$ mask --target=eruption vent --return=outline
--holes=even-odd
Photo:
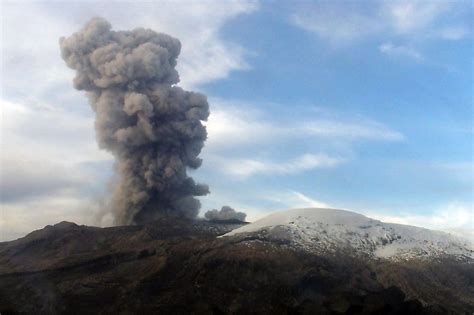
[[[113,193],[109,205],[117,224],[143,223],[162,215],[174,215],[195,218],[201,204],[195,197],[209,193],[207,185],[197,184],[187,174],[187,168],[197,169],[203,161],[198,158],[207,135],[206,130],[201,121],[207,120],[209,113],[207,98],[202,94],[186,91],[174,85],[180,81],[175,66],[182,45],[176,38],[147,29],[138,28],[131,31],[111,31],[111,25],[105,19],[93,18],[83,29],[69,37],[60,39],[62,57],[69,67],[76,70],[74,85],[76,89],[87,91],[91,106],[96,114],[95,124],[99,146],[115,155],[117,178],[113,185]]]

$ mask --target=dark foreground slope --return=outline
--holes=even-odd
[[[18,313],[53,314],[57,313],[130,314],[140,313],[181,314],[246,314],[251,313],[274,314],[463,314],[474,313],[474,266],[453,261],[417,261],[398,263],[357,258],[341,253],[329,256],[313,255],[295,250],[283,243],[263,239],[215,237],[240,225],[234,224],[221,224],[202,221],[180,221],[163,219],[148,225],[107,228],[103,229],[76,225],[65,222],[36,231],[21,239],[0,244],[0,314]]]

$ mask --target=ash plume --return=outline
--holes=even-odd
[[[139,28],[129,31],[112,31],[110,23],[101,18],[94,18],[78,32],[69,37],[60,39],[61,54],[67,65],[76,71],[74,88],[87,91],[90,104],[96,115],[95,126],[99,147],[114,154],[116,175],[109,206],[116,224],[127,224],[142,223],[163,215],[170,215],[194,218],[199,211],[200,201],[194,197],[209,194],[208,185],[195,183],[187,174],[187,168],[196,169],[201,165],[202,160],[198,158],[207,136],[206,130],[202,123],[210,116],[207,98],[203,94],[186,91],[176,85],[179,81],[179,75],[175,68],[181,47],[179,40],[170,36],[147,29]]]
[[[228,206],[224,206],[219,210],[215,209],[207,211],[205,214],[205,218],[209,220],[215,221],[219,221],[234,220],[245,222],[246,214],[242,212],[238,212],[236,211],[232,208]]]

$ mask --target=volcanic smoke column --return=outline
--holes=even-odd
[[[105,19],[93,18],[83,29],[69,37],[60,39],[62,57],[69,67],[76,70],[74,85],[76,89],[87,91],[91,106],[96,114],[95,125],[99,146],[115,155],[117,177],[109,206],[117,224],[143,223],[162,215],[172,215],[194,218],[197,214],[201,204],[195,197],[209,193],[207,185],[197,184],[187,174],[187,168],[197,169],[203,161],[198,157],[207,135],[206,130],[201,121],[207,120],[209,113],[207,98],[202,94],[186,91],[174,85],[180,81],[175,66],[182,45],[176,38],[147,29],[138,28],[131,31],[111,31],[111,25]]]

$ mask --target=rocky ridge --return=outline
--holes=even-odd
[[[89,227],[64,222],[36,231],[16,241],[0,243],[0,313],[5,314],[133,314],[138,313],[215,314],[471,314],[474,310],[474,265],[448,257],[441,257],[437,260],[412,259],[407,262],[358,256],[339,250],[323,253],[318,253],[291,246],[291,242],[282,238],[256,237],[239,233],[231,237],[217,237],[246,226],[232,222],[225,223],[169,218],[163,218],[147,225],[104,228]]]

